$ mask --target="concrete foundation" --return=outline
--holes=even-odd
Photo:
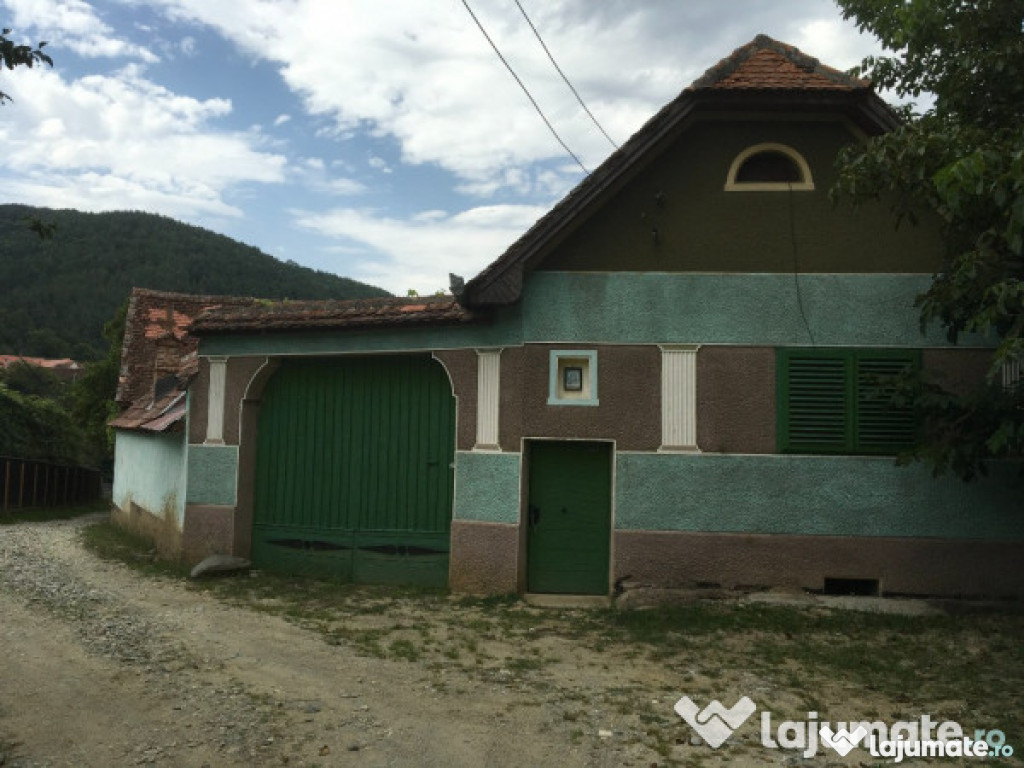
[[[518,591],[519,527],[515,525],[459,521],[452,522],[451,535],[451,553],[449,575],[449,585],[452,591],[474,594],[510,594]]]
[[[234,550],[234,531],[235,509],[229,506],[201,505],[186,505],[184,530],[182,534],[182,557],[189,564],[197,563],[212,554],[236,554]]]
[[[705,585],[729,588],[748,587],[786,587],[821,591],[825,578],[878,580],[880,593],[940,596],[1019,597],[1024,595],[1024,572],[1019,565],[1024,556],[1024,542],[1002,542],[942,539],[729,534],[669,532],[638,532],[616,531],[614,535],[615,579],[627,578],[630,583],[671,588]]]

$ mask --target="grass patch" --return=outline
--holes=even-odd
[[[60,507],[45,507],[10,509],[6,513],[0,512],[0,525],[67,520],[110,510],[110,502],[102,500],[91,504]]]
[[[322,635],[325,641],[371,657],[400,659],[434,671],[451,669],[489,681],[503,667],[542,697],[559,657],[593,670],[602,681],[602,708],[626,719],[635,715],[650,747],[665,758],[679,734],[668,703],[638,712],[637,702],[647,696],[640,682],[652,669],[668,688],[658,696],[668,702],[683,693],[710,699],[757,693],[796,714],[812,710],[825,713],[847,700],[858,702],[854,715],[893,722],[926,713],[972,726],[1000,727],[1014,746],[1024,742],[1024,732],[1009,714],[1024,711],[1024,616],[999,612],[910,617],[819,608],[743,605],[727,601],[632,611],[615,610],[563,611],[533,607],[513,596],[480,599],[449,595],[445,590],[354,584],[337,580],[259,572],[188,582],[186,589],[202,590],[233,604],[278,616]],[[146,574],[182,576],[184,568],[155,561],[150,542],[106,522],[83,529],[86,546],[101,557],[126,563]],[[572,707],[561,721],[579,740],[595,725],[587,709]],[[565,701],[587,701],[593,696],[568,684],[559,693]]]
[[[103,521],[84,527],[81,532],[82,540],[86,549],[101,559],[123,563],[147,575],[180,578],[187,576],[189,569],[184,564],[158,559],[151,540],[146,537],[129,531],[109,521]]]

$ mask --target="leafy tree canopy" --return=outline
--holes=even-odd
[[[8,37],[13,30],[5,27],[0,34],[0,63],[8,70],[12,70],[17,67],[22,66],[31,68],[37,64],[53,65],[52,59],[41,50],[48,44],[44,41],[39,43],[35,49],[28,45],[17,45]],[[0,90],[0,103],[11,100],[10,96]]]
[[[915,456],[930,461],[937,473],[951,469],[967,480],[984,471],[984,460],[997,457],[1020,457],[1024,451],[1024,394],[1020,385],[1008,393],[1001,390],[1003,363],[1020,363],[1024,357],[1024,26],[1024,4],[1019,0],[837,0],[845,17],[876,36],[890,55],[866,59],[856,73],[869,77],[877,86],[911,98],[930,94],[935,100],[923,113],[904,110],[905,122],[895,131],[848,150],[843,157],[838,193],[860,198],[887,198],[901,219],[926,206],[938,212],[945,226],[948,246],[944,264],[928,291],[918,299],[923,325],[938,321],[954,343],[966,334],[992,335],[999,343],[991,362],[988,390],[970,395],[949,393],[927,381],[918,382],[912,395],[923,417],[922,443]]]

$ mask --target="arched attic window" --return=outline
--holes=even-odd
[[[725,187],[725,191],[787,191],[792,190],[803,191],[814,190],[814,185],[810,169],[806,161],[800,153],[788,146],[775,143],[763,143],[746,148],[736,156],[729,169]]]

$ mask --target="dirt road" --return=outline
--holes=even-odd
[[[94,519],[0,526],[0,767],[49,766],[444,766],[689,766],[880,765],[859,748],[844,757],[823,750],[806,762],[798,749],[765,748],[759,716],[752,717],[717,750],[707,746],[672,710],[682,694],[701,702],[736,702],[747,695],[777,719],[865,717],[892,722],[928,715],[979,727],[1004,729],[1009,743],[1020,746],[1023,668],[1020,644],[1024,616],[983,612],[951,617],[919,603],[876,601],[877,609],[915,608],[920,617],[873,615],[828,607],[819,598],[779,595],[809,602],[803,607],[773,608],[731,597],[720,605],[696,605],[682,612],[596,612],[542,609],[520,603],[359,588],[260,574],[222,579],[199,587],[180,578],[145,576],[120,563],[99,559],[83,547],[81,533]],[[1021,765],[1017,754],[1004,765]]]
[[[510,680],[486,681],[464,674],[439,687],[436,674],[415,663],[362,656],[343,645],[328,645],[319,635],[274,617],[235,607],[174,582],[142,578],[123,566],[98,560],[82,549],[77,532],[84,520],[0,527],[0,764],[11,766],[105,766],[157,764],[170,766],[337,765],[493,766],[510,765],[648,765],[658,757],[642,745],[615,742],[610,719],[608,735],[582,738],[574,718],[566,718],[560,697],[538,698],[534,686],[518,687]]]

